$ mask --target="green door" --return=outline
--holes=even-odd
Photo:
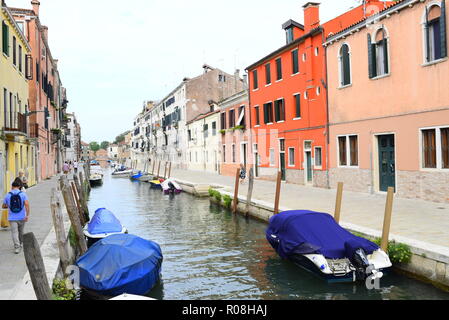
[[[312,183],[313,179],[312,164],[312,156],[311,152],[306,152],[307,170],[307,182]]]
[[[282,180],[285,181],[286,179],[286,166],[285,157],[285,153],[280,153],[280,160],[281,170]]]
[[[384,135],[378,137],[379,153],[379,160],[380,182],[380,191],[387,192],[389,187],[396,187],[395,184],[395,140],[394,135]]]

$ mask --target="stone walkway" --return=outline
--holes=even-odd
[[[57,177],[53,177],[52,179],[44,181],[26,191],[30,202],[30,219],[25,228],[25,233],[32,232],[41,246],[53,226],[52,217],[50,209],[50,199],[52,188],[56,188],[57,184]],[[28,270],[25,261],[23,251],[17,255],[15,254],[11,237],[11,233],[9,229],[0,229],[0,300],[10,300],[17,286],[21,282]]]
[[[440,246],[449,247],[449,204],[428,202],[429,201],[395,198],[394,203],[391,230],[391,234]],[[341,220],[342,224],[351,224],[379,231],[382,231],[385,208],[386,194],[370,194],[345,191],[343,197]],[[292,209],[305,209],[333,214],[335,209],[336,190],[323,189],[283,183],[281,193],[280,206]],[[179,179],[196,183],[215,184],[226,186],[225,191],[234,192],[235,178],[202,172],[179,170],[172,170],[172,177]],[[275,191],[275,182],[256,180],[254,186],[253,199],[274,203]],[[239,195],[247,196],[248,182],[240,186]]]

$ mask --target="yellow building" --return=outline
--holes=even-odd
[[[16,23],[7,7],[2,0],[0,16],[0,118],[0,193],[2,197],[10,190],[13,180],[19,175],[19,171],[23,171],[27,177],[29,186],[33,186],[36,182],[35,176],[35,157],[36,149],[34,140],[29,137],[32,136],[28,123],[29,89],[28,79],[32,78],[31,69],[31,48],[24,34],[25,25]]]

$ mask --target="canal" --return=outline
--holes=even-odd
[[[265,231],[267,224],[254,220],[236,216],[210,203],[208,199],[200,199],[185,193],[175,196],[165,196],[161,191],[149,189],[151,184],[131,181],[123,178],[112,178],[107,171],[103,186],[92,189],[89,204],[89,209],[92,215],[97,208],[107,208],[113,212],[128,229],[130,233],[159,243],[164,255],[161,284],[154,288],[148,296],[161,300],[232,300],[236,299],[277,300],[302,299],[334,300],[363,299],[377,300],[384,299],[449,299],[449,294],[437,289],[432,286],[391,272],[381,280],[381,289],[369,291],[363,284],[329,284],[288,262],[280,259],[265,239]]]

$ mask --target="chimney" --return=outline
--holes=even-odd
[[[320,23],[319,16],[319,9],[320,3],[313,2],[309,2],[303,6],[304,10],[304,32],[307,33],[316,28],[319,27]]]
[[[39,16],[39,10],[40,2],[37,0],[32,0],[31,2],[33,9],[34,13],[38,16]]]
[[[235,88],[235,92],[238,92],[239,91],[239,87],[238,84],[240,80],[240,70],[238,69],[236,69],[234,73],[234,78]]]

